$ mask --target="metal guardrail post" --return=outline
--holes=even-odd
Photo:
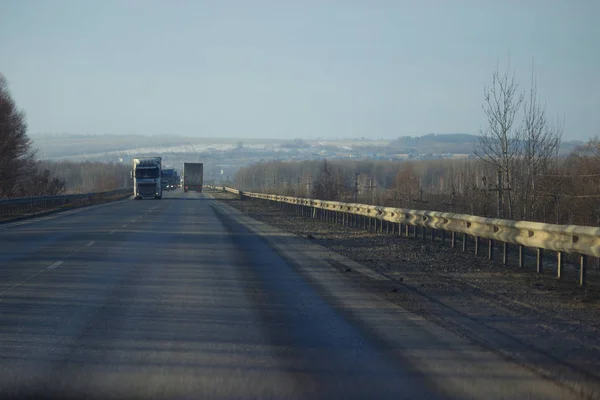
[[[588,256],[584,254],[583,254],[581,255],[580,256],[580,264],[579,279],[579,283],[581,286],[585,286],[587,282],[586,283],[587,277],[587,272]]]
[[[561,280],[564,275],[563,253],[559,251],[558,253],[557,251],[557,279]]]
[[[520,267],[524,267],[524,246],[520,245],[519,248],[519,255],[518,266]]]

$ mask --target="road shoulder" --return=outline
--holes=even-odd
[[[351,320],[362,327],[367,336],[383,344],[383,348],[410,363],[421,373],[432,378],[435,385],[446,389],[449,396],[463,398],[574,398],[572,392],[540,376],[528,369],[520,367],[491,351],[480,342],[438,323],[433,322],[404,308],[393,297],[399,293],[411,291],[395,281],[309,240],[268,225],[249,217],[240,211],[221,202],[215,202],[215,207],[266,240],[275,250],[291,263],[308,279],[319,288],[321,293]],[[512,380],[510,387],[493,388],[489,385],[508,379]],[[486,335],[475,325],[478,334]],[[452,314],[450,318],[461,317]]]

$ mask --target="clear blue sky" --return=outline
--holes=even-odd
[[[477,132],[485,122],[482,110],[483,90],[498,62],[504,67],[509,58],[523,87],[528,86],[533,58],[536,65],[540,98],[546,101],[549,114],[565,116],[565,139],[585,139],[600,132],[600,0],[464,0],[397,1],[371,0],[222,0],[216,1],[94,0],[0,0],[0,71],[6,76],[18,105],[27,112],[30,132],[181,134],[185,135],[239,137],[393,137],[434,132]]]

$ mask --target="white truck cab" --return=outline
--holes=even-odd
[[[131,172],[131,177],[134,181],[134,198],[137,200],[144,198],[162,199],[162,186],[161,182],[162,176],[162,157],[138,157],[133,159],[133,168]]]

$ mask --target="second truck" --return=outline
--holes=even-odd
[[[183,174],[183,184],[184,192],[193,191],[202,192],[203,182],[203,163],[184,163]]]
[[[175,169],[163,169],[162,180],[164,181],[162,182],[163,190],[167,191],[174,190],[178,187],[179,182],[179,178]]]

